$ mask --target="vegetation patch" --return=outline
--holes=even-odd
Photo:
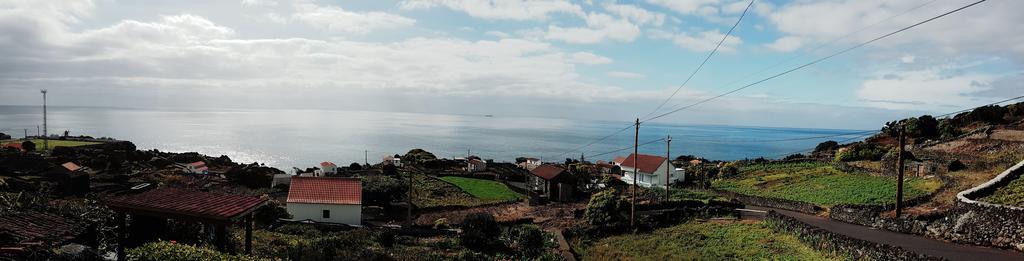
[[[817,251],[802,243],[794,236],[775,232],[761,223],[737,222],[691,222],[672,227],[656,230],[651,233],[614,236],[601,240],[585,251],[584,260],[769,260],[816,260],[837,259],[837,257]]]
[[[832,206],[838,204],[885,204],[895,202],[896,187],[897,182],[895,178],[869,175],[865,173],[851,173],[839,170],[827,163],[813,162],[785,163],[763,164],[741,167],[741,175],[735,178],[717,180],[712,184],[716,188],[744,194],[806,202],[826,206]],[[906,178],[903,196],[908,199],[928,194],[938,189],[942,182],[936,179]]]
[[[504,184],[496,181],[470,178],[454,176],[446,176],[438,178],[444,181],[452,184],[475,197],[483,200],[512,201],[522,198],[522,195],[513,191]]]
[[[90,145],[99,144],[100,142],[81,141],[65,140],[58,140],[54,139],[48,140],[49,148],[44,148],[44,141],[41,139],[33,139],[29,140],[35,144],[36,144],[36,150],[51,150],[56,147],[60,146],[67,147],[72,147]]]
[[[980,201],[992,203],[1020,207],[1024,207],[1024,180],[1019,177],[1005,186],[999,188],[991,195],[981,198]]]
[[[460,187],[448,182],[430,176],[419,174],[414,174],[413,191],[412,201],[418,208],[447,207],[455,206],[462,207],[472,207],[503,202],[509,201],[502,199],[486,199],[477,197],[465,191]]]

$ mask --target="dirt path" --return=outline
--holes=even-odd
[[[1024,253],[1008,250],[977,246],[963,245],[937,240],[920,236],[875,229],[863,226],[837,221],[822,217],[785,210],[750,206],[749,209],[768,211],[773,210],[781,214],[792,217],[798,220],[829,231],[859,239],[901,247],[917,253],[954,260],[1024,260]]]

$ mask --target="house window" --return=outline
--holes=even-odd
[[[330,218],[330,210],[323,210],[322,213],[322,217],[326,219],[329,218]]]

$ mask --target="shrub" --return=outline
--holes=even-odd
[[[463,230],[460,239],[461,244],[471,249],[478,250],[488,250],[492,245],[493,240],[499,236],[500,236],[501,231],[493,215],[486,213],[473,213],[468,215],[467,215],[462,224],[462,228]]]
[[[967,166],[959,160],[955,159],[948,164],[947,171],[952,172],[962,170],[967,168]]]
[[[587,222],[594,226],[618,226],[625,218],[621,215],[621,207],[626,205],[614,190],[604,190],[593,195],[587,205],[584,213],[584,217]]]
[[[861,143],[855,143],[847,147],[847,150],[836,154],[835,160],[844,162],[864,160],[877,161],[881,159],[887,151],[873,144]]]
[[[317,238],[306,241],[301,241],[296,245],[289,248],[288,253],[290,260],[375,260],[379,258],[379,254],[372,250],[375,242],[373,234],[368,231],[363,229],[334,234],[330,236]]]
[[[434,226],[432,226],[436,229],[447,229],[448,227],[448,220],[445,218],[439,218],[434,221]]]
[[[258,260],[252,256],[238,255],[232,255],[216,251],[212,249],[182,244],[178,244],[165,241],[160,241],[146,244],[142,246],[128,250],[126,254],[128,260],[147,261],[194,261],[217,260],[225,261],[232,260]]]
[[[956,127],[952,120],[946,119],[942,119],[944,120],[940,121],[938,126],[940,138],[945,139],[950,139],[955,138],[961,135],[962,133],[957,126]]]
[[[390,202],[405,199],[406,193],[408,189],[408,184],[403,180],[390,176],[373,175],[364,177],[362,182],[363,190],[363,202],[367,205],[386,205]]]
[[[511,228],[502,235],[501,239],[506,247],[511,250],[524,255],[527,257],[534,257],[544,252],[546,248],[545,239],[545,233],[539,228],[533,225],[520,225]]]
[[[815,148],[813,152],[815,154],[837,150],[839,147],[839,143],[835,141],[830,140],[818,144]]]

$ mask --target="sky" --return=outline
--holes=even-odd
[[[722,0],[564,1],[409,0],[393,1],[236,0],[232,1],[190,0],[117,1],[113,0],[0,0],[0,105],[39,105],[39,89],[48,89],[50,105],[209,109],[327,109],[523,116],[627,121],[648,115],[678,89],[736,21],[750,1]],[[886,121],[923,114],[942,114],[1020,95],[1024,56],[1024,1],[992,0],[761,84],[656,120],[665,123],[861,129],[874,129]],[[709,98],[972,2],[961,0],[876,0],[794,1],[756,0],[742,21],[704,68],[663,107],[663,112]]]

